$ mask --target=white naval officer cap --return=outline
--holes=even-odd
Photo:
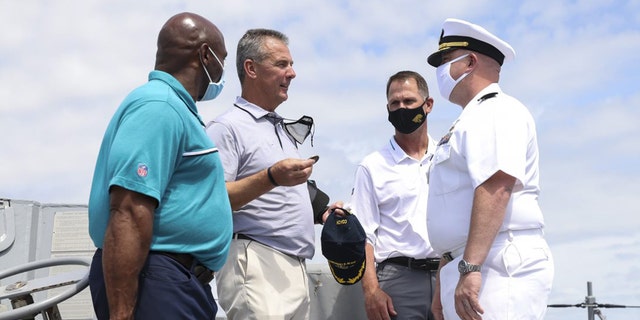
[[[492,58],[502,65],[504,61],[514,60],[515,56],[515,51],[509,44],[496,36],[492,34],[482,27],[477,25],[460,19],[449,18],[444,21],[440,38],[438,50],[430,55],[427,60],[430,65],[437,67],[442,63],[442,56],[445,52],[456,49],[465,49],[474,51],[488,56]]]

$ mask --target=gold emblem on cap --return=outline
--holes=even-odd
[[[357,274],[352,278],[346,278],[340,277],[336,275],[333,268],[330,268],[332,274],[337,281],[341,284],[353,284],[357,282],[362,278],[366,265],[367,264],[363,263],[362,264],[358,270]],[[334,261],[329,261],[332,262]]]
[[[453,42],[441,43],[439,46],[439,51],[440,51],[453,47],[466,47],[470,44],[469,43],[465,41],[466,42]]]

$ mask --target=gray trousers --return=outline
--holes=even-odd
[[[391,298],[395,309],[398,315],[391,319],[400,320],[409,319],[413,320],[417,319],[432,320],[433,316],[430,312],[436,276],[436,271],[431,272],[422,270],[412,269],[408,267],[390,263],[383,262],[377,266],[377,275],[379,284],[382,290],[388,294]]]

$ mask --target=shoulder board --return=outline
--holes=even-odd
[[[478,103],[481,103],[485,101],[486,100],[493,98],[497,96],[498,92],[493,92],[491,93],[485,94],[485,95],[478,99]]]

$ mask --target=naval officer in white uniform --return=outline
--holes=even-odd
[[[427,226],[430,241],[434,249],[444,257],[441,262],[438,282],[440,295],[435,294],[432,309],[439,319],[543,319],[552,282],[554,269],[552,256],[543,235],[544,220],[538,203],[539,187],[538,152],[535,123],[528,109],[519,101],[503,92],[498,84],[502,63],[515,58],[515,52],[510,45],[481,27],[459,19],[448,19],[444,22],[438,50],[428,57],[428,63],[437,68],[437,79],[441,96],[462,107],[462,112],[449,131],[438,143],[430,171]]]

